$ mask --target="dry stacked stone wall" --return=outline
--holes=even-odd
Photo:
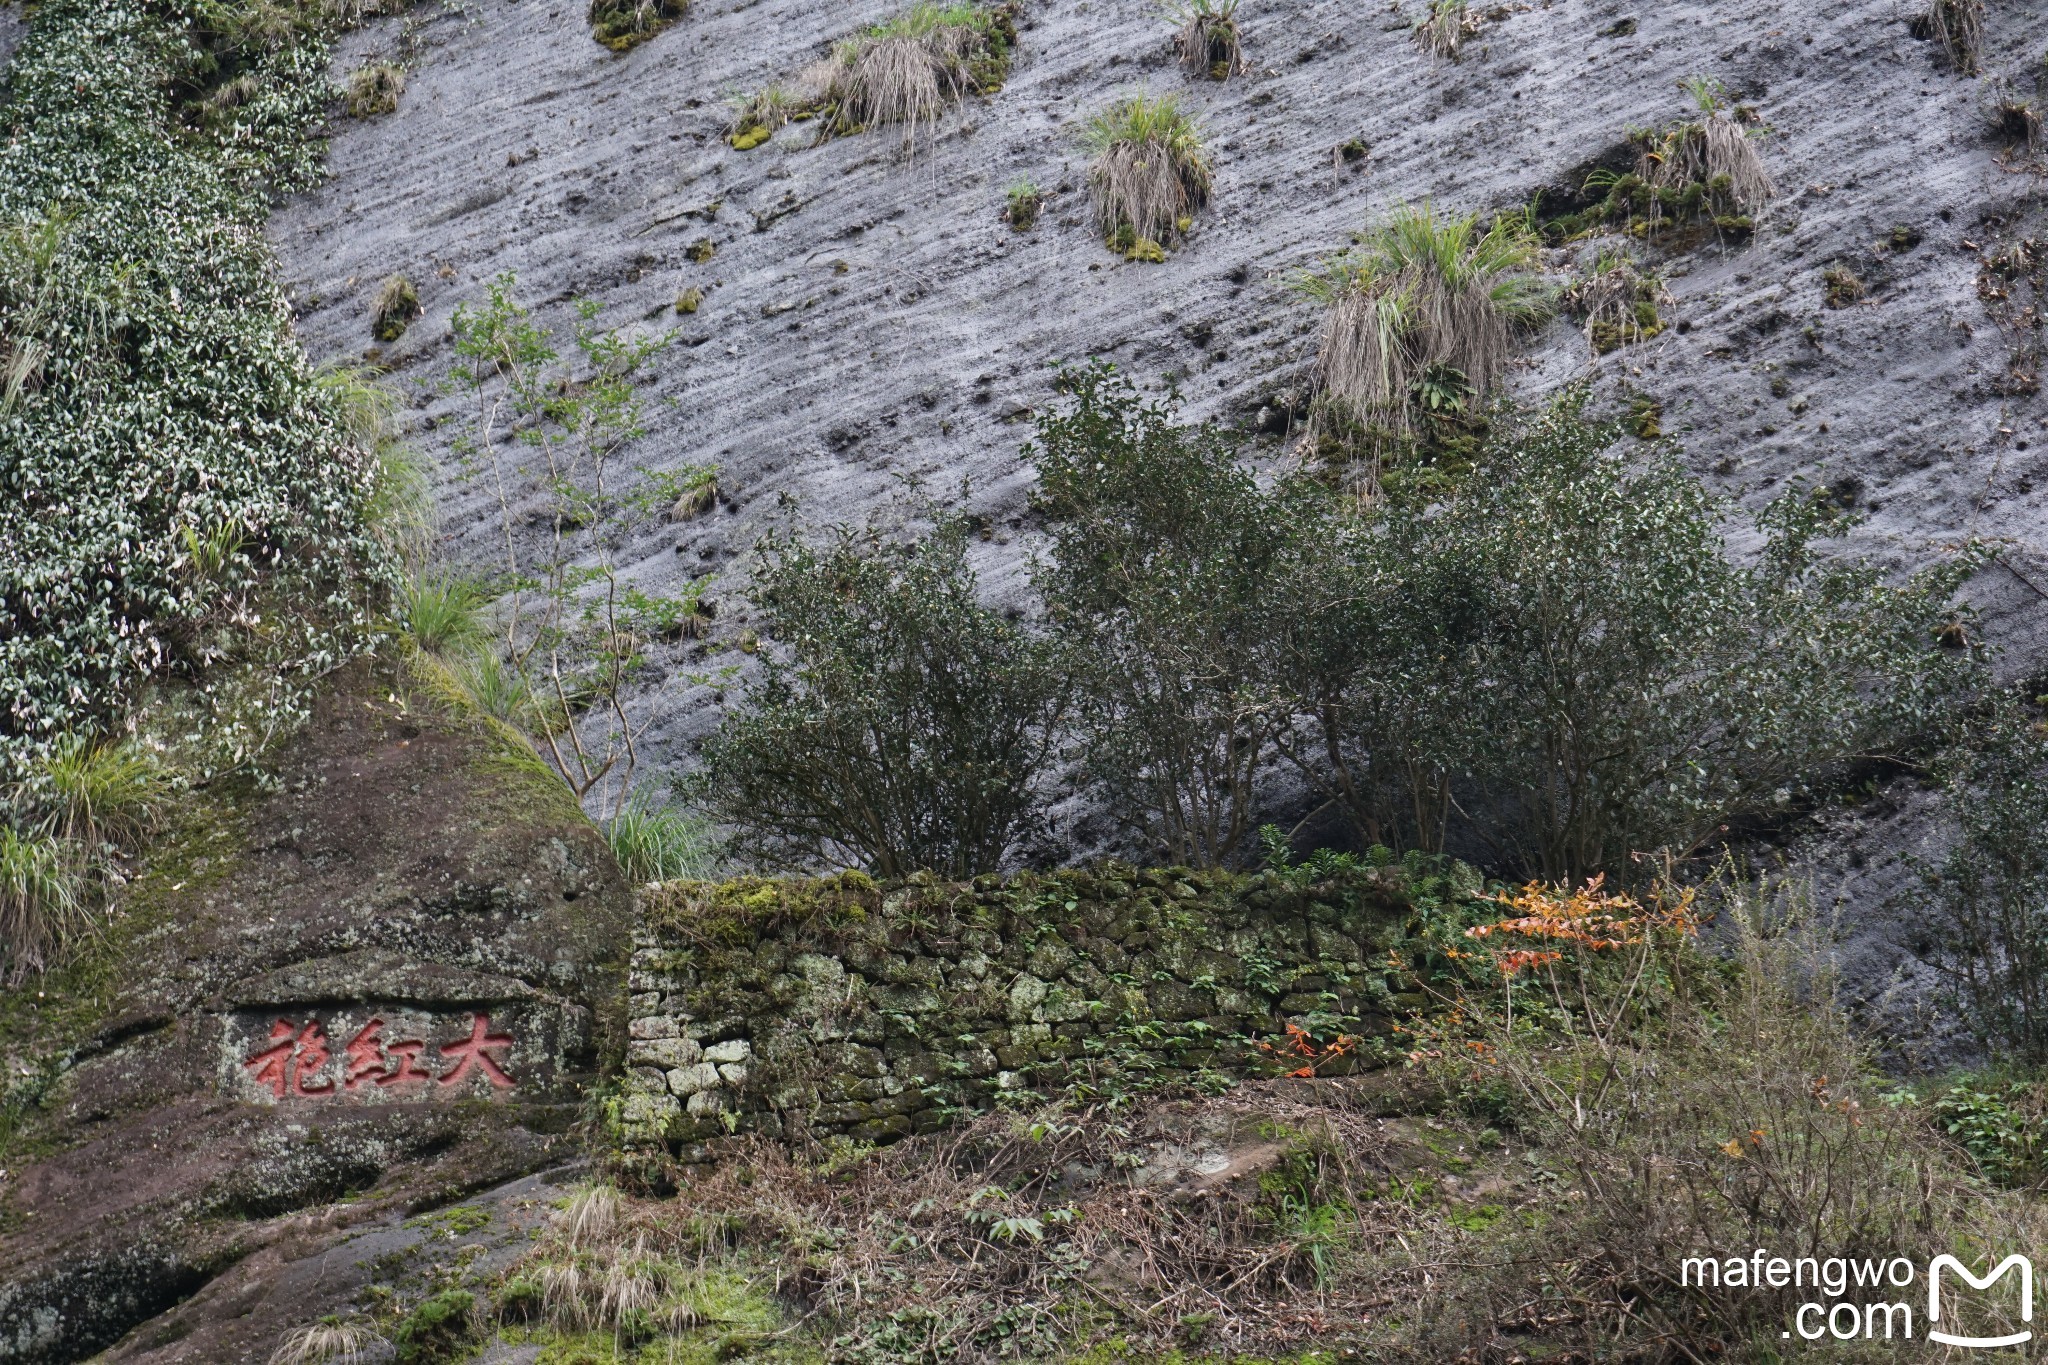
[[[1358,1041],[1318,1063],[1326,1075],[1369,1061],[1397,1006],[1385,958],[1411,915],[1413,874],[1399,866],[1347,869],[1326,878],[1110,868],[947,883],[925,878],[885,887],[857,873],[813,881],[746,878],[722,883],[678,882],[645,888],[630,978],[630,1040],[622,1092],[610,1103],[611,1130],[628,1164],[656,1169],[712,1159],[725,1141],[750,1133],[803,1141],[883,1142],[944,1126],[962,1114],[1058,1094],[1087,1099],[1169,1082],[1214,1086],[1286,1069],[1291,1024],[1324,1046],[1346,1035]]]

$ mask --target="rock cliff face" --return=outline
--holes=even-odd
[[[1318,314],[1283,283],[1392,204],[1429,198],[1450,209],[1492,211],[1574,195],[1589,167],[1621,151],[1627,131],[1683,115],[1682,77],[1715,76],[1769,125],[1760,147],[1778,193],[1752,241],[1653,255],[1678,299],[1662,337],[1595,359],[1573,322],[1558,321],[1527,346],[1518,388],[1536,394],[1577,375],[1653,398],[1696,471],[1761,503],[1795,476],[1828,484],[1867,519],[1857,544],[1901,566],[1924,563],[1969,534],[2006,540],[2010,555],[1974,589],[2013,670],[2045,661],[2047,403],[2010,371],[2040,348],[2039,331],[2006,326],[1990,257],[2045,231],[2043,167],[1993,131],[1992,90],[2001,78],[2030,91],[2042,58],[2037,6],[1992,3],[1982,80],[1948,71],[1898,0],[1799,8],[1755,0],[1634,6],[1614,0],[1473,6],[1484,22],[1457,63],[1425,55],[1407,35],[1413,9],[1270,0],[1240,11],[1252,70],[1226,83],[1191,81],[1173,64],[1169,29],[1152,3],[1061,0],[1023,5],[1008,85],[947,115],[911,148],[889,130],[818,142],[814,123],[795,123],[750,152],[725,144],[726,96],[789,78],[837,39],[893,12],[893,1],[704,0],[672,27],[621,57],[594,43],[578,5],[528,5],[391,20],[355,36],[338,69],[375,55],[409,64],[396,113],[335,123],[328,184],[277,214],[272,235],[314,354],[357,358],[372,346],[369,299],[394,271],[418,281],[426,316],[379,355],[415,397],[415,438],[443,458],[442,528],[453,556],[488,565],[504,535],[490,480],[463,476],[450,439],[463,429],[461,400],[442,394],[451,312],[507,270],[544,318],[565,327],[572,296],[598,301],[604,321],[678,332],[652,367],[653,427],[627,461],[657,469],[717,463],[726,514],[647,531],[625,556],[633,580],[655,589],[710,571],[730,605],[754,535],[795,502],[805,521],[853,520],[900,500],[905,477],[949,498],[962,482],[993,528],[984,577],[1005,601],[1024,601],[1028,413],[1051,398],[1049,362],[1101,355],[1186,393],[1190,414],[1244,427],[1250,458],[1283,459],[1286,412],[1300,397]],[[1125,263],[1106,250],[1089,223],[1080,120],[1139,86],[1185,92],[1203,115],[1217,167],[1213,205],[1165,265]],[[636,701],[658,762],[680,768],[718,713],[714,692],[654,670]],[[1048,210],[1028,233],[1002,221],[1004,187],[1022,176],[1049,192]],[[1869,289],[1847,308],[1826,307],[1823,268],[1849,267]],[[670,308],[691,287],[704,293],[693,315]]]
[[[0,1013],[0,1050],[7,1058],[11,1168],[0,1186],[0,1361],[70,1362],[111,1347],[112,1360],[217,1362],[265,1357],[287,1328],[330,1310],[346,1292],[357,1253],[336,1257],[333,1282],[320,1286],[285,1268],[394,1223],[399,1216],[574,1159],[586,1085],[621,1048],[630,897],[601,838],[523,746],[444,706],[406,668],[371,660],[341,673],[265,779],[199,794],[119,904],[105,941],[81,964]]]

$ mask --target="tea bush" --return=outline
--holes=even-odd
[[[294,682],[321,673],[356,645],[383,557],[366,524],[376,465],[348,441],[296,343],[261,230],[268,194],[310,182],[318,149],[306,135],[328,96],[318,6],[299,11],[229,5],[145,5],[119,0],[56,0],[41,6],[9,69],[7,121],[15,132],[0,148],[0,344],[7,380],[0,408],[0,776],[18,777],[66,733],[103,727],[152,675],[200,680],[199,711],[216,720],[233,711],[258,730],[294,706]],[[242,697],[227,665],[256,658],[262,666],[240,677]]]
[[[735,846],[771,865],[856,864],[891,878],[924,868],[959,878],[994,869],[1025,830],[1041,799],[1038,779],[1055,740],[1067,692],[1061,663],[1041,636],[977,602],[964,521],[950,516],[920,541],[892,541],[842,528],[822,544],[775,536],[763,544],[754,600],[766,617],[764,670],[704,750],[704,771],[694,789],[733,832]]]
[[[1706,491],[1669,449],[1624,445],[1622,425],[1589,417],[1582,394],[1500,425],[1470,476],[1430,507],[1382,500],[1364,511],[1299,476],[1264,487],[1235,463],[1220,432],[1175,426],[1169,405],[1144,402],[1107,367],[1069,376],[1069,407],[1042,419],[1035,448],[1053,551],[1042,582],[1055,622],[1090,662],[1077,709],[1080,768],[1125,815],[1142,819],[1175,856],[1210,863],[1234,857],[1285,763],[1353,824],[1359,841],[1439,849],[1456,839],[1499,868],[1565,878],[1627,868],[1631,852],[1693,853],[1733,818],[1787,808],[1844,765],[1929,737],[1978,673],[1974,650],[1937,647],[1957,635],[1953,593],[1978,560],[1966,552],[1897,584],[1863,561],[1821,554],[1821,543],[1847,526],[1824,501],[1795,489],[1754,518],[1764,546],[1751,562],[1737,562],[1725,542],[1739,509]]]
[[[2048,1060],[2048,740],[2035,709],[2007,698],[1976,718],[1937,765],[1955,835],[1944,859],[1921,867],[1923,885],[1915,907],[1931,900],[1939,930],[1935,957],[1947,968],[1984,1045],[2031,1064]]]

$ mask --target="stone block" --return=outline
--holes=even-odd
[[[691,1097],[703,1091],[720,1085],[720,1077],[717,1067],[709,1062],[700,1062],[693,1065],[670,1071],[667,1076],[668,1087],[671,1093],[680,1097]]]
[[[696,1041],[683,1037],[636,1039],[629,1043],[627,1061],[632,1065],[655,1067],[665,1071],[694,1064],[702,1059],[702,1048]]]
[[[914,1129],[908,1116],[898,1114],[870,1120],[854,1125],[847,1135],[857,1141],[880,1143],[909,1135]]]

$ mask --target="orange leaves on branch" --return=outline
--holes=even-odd
[[[1319,1044],[1309,1032],[1291,1021],[1285,1027],[1287,1038],[1285,1043],[1259,1042],[1258,1047],[1283,1064],[1301,1063],[1285,1073],[1288,1078],[1308,1079],[1317,1076],[1320,1068],[1335,1059],[1349,1054],[1360,1040],[1350,1035],[1342,1035],[1328,1045]]]
[[[1610,951],[1642,943],[1652,933],[1695,933],[1694,890],[1687,888],[1671,893],[1659,890],[1648,907],[1628,894],[1604,892],[1604,873],[1593,877],[1578,889],[1530,882],[1517,892],[1499,894],[1493,899],[1515,912],[1504,919],[1465,930],[1465,937],[1481,942],[1498,936],[1557,946],[1500,948],[1492,951],[1493,963],[1505,978],[1561,961],[1565,950]]]

